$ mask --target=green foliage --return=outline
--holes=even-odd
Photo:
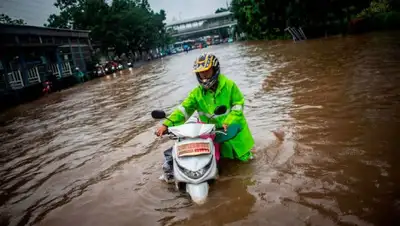
[[[217,13],[226,12],[230,10],[227,8],[219,8],[214,12]]]
[[[48,19],[48,23],[44,26],[60,28],[69,28],[85,30],[90,30],[93,42],[101,44],[103,49],[114,48],[118,54],[129,50],[142,52],[157,47],[161,47],[169,43],[172,39],[166,34],[164,21],[166,18],[166,14],[164,10],[160,10],[160,12],[153,12],[147,0],[115,0],[109,5],[106,0],[57,0],[54,5],[62,11],[58,15],[52,14]]]
[[[400,12],[387,12],[383,13],[377,13],[368,17],[364,18],[357,18],[353,20],[350,24],[349,29],[351,33],[360,33],[372,31],[377,30],[386,30],[399,29],[400,27]]]
[[[366,18],[371,17],[374,15],[381,13],[389,12],[391,9],[391,8],[388,1],[386,0],[379,0],[377,1],[373,1],[371,2],[369,7],[363,10],[358,14],[357,15],[358,18]]]
[[[348,0],[344,1],[332,0],[261,0],[232,0],[231,5],[231,10],[238,22],[238,28],[245,33],[249,39],[275,39],[288,37],[284,29],[290,26],[301,27],[305,30],[308,37],[312,36],[320,36],[327,33],[347,33],[348,23],[357,16],[364,17],[378,13],[386,12],[390,11],[391,5],[398,7],[400,0],[376,0],[371,3],[371,1]]]
[[[0,14],[0,24],[9,24],[22,25],[27,24],[23,21],[25,20],[19,19],[13,19],[7,15],[5,14]]]

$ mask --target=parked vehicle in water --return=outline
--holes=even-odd
[[[121,61],[114,61],[116,65],[117,70],[123,70],[124,69],[123,65]]]
[[[47,77],[49,84],[45,84],[44,82],[44,87],[50,86],[48,87],[51,88],[47,90],[50,92],[60,91],[61,89],[60,85],[61,85],[58,78],[54,72],[50,70],[48,70],[47,73]]]
[[[111,62],[113,61],[108,61],[104,66],[105,73],[107,74],[111,74],[115,72],[116,72],[117,69],[115,63]]]
[[[105,70],[103,66],[99,64],[96,64],[95,69],[95,75],[99,77],[102,76],[104,76],[106,74]]]
[[[83,72],[81,71],[79,67],[76,67],[75,70],[75,77],[78,83],[82,83],[86,81],[84,80],[87,79],[87,78]]]
[[[176,53],[180,53],[184,51],[185,50],[181,47],[177,47],[179,48],[175,48]]]
[[[129,61],[128,62],[127,64],[128,68],[133,68],[133,64],[134,66],[133,62]]]
[[[215,45],[221,44],[221,40],[219,38],[215,38],[215,40],[214,38],[212,44]]]
[[[42,84],[43,88],[42,91],[43,95],[46,95],[50,93],[52,89],[52,84],[51,82],[47,80],[48,81],[43,82]]]

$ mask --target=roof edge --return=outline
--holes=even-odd
[[[32,28],[45,30],[58,31],[73,32],[90,33],[90,30],[76,30],[72,29],[58,28],[45,27],[41,26],[25,25],[9,24],[0,24],[0,28],[4,27],[5,28],[9,27],[9,28],[13,27],[18,28]]]

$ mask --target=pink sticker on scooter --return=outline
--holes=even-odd
[[[220,158],[220,145],[219,143],[215,143],[213,142],[215,150],[215,155],[217,163],[218,162]],[[200,136],[200,138],[205,139],[212,138],[210,139],[214,140],[216,135],[214,134],[210,135],[212,134],[206,134],[208,135],[204,135]],[[196,122],[200,124],[206,124],[200,121]]]

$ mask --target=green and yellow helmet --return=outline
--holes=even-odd
[[[220,73],[220,66],[218,58],[214,55],[209,53],[203,53],[195,60],[194,67],[194,71],[196,74],[197,79],[200,84],[203,88],[208,89],[215,85],[216,84],[218,80],[218,76]],[[211,69],[212,67],[214,72],[211,78],[204,80],[200,78],[200,72],[203,72]]]

